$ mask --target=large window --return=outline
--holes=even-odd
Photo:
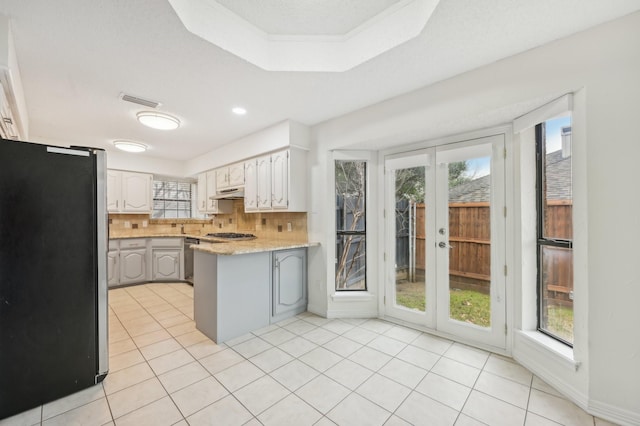
[[[192,205],[192,187],[191,183],[171,180],[154,180],[153,185],[153,218],[190,218]]]
[[[367,162],[363,160],[335,160],[335,167],[336,251],[336,291],[367,290],[366,275],[366,214]]]
[[[573,229],[572,210],[573,204],[572,187],[571,138],[571,116],[544,121],[535,127],[536,141],[537,173],[537,219],[538,287],[538,330],[568,344],[573,345]]]

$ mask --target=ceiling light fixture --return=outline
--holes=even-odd
[[[247,111],[245,108],[241,107],[234,107],[233,109],[232,107],[232,112],[237,115],[244,115],[248,112]]]
[[[117,140],[113,142],[115,147],[123,151],[134,153],[138,153],[146,151],[148,147],[141,143],[132,141],[124,140]]]
[[[158,112],[152,111],[145,111],[137,113],[137,118],[139,122],[147,126],[155,129],[164,130],[172,130],[178,128],[180,125],[180,120],[177,118],[170,115]]]

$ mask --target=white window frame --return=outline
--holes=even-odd
[[[585,92],[581,90],[571,94],[564,95],[513,121],[515,159],[514,194],[516,220],[515,233],[515,251],[516,311],[513,353],[514,358],[530,369],[537,375],[575,400],[581,399],[578,393],[587,379],[586,367],[588,338],[588,276],[587,263],[588,243],[586,214],[587,210],[586,135]],[[572,115],[572,169],[573,191],[574,317],[574,340],[572,348],[537,330],[537,225],[536,194],[535,125],[570,111]]]
[[[332,287],[330,291],[330,297],[335,302],[371,302],[375,301],[378,284],[376,277],[377,268],[375,267],[376,251],[378,240],[376,231],[377,227],[375,220],[374,212],[378,204],[377,195],[371,190],[373,181],[377,176],[377,153],[372,151],[346,150],[336,150],[329,153],[329,183],[332,214],[330,214],[327,228],[331,230],[331,240],[327,248],[327,256],[328,262],[327,271]],[[336,247],[336,220],[333,211],[335,207],[335,160],[346,161],[367,161],[366,194],[366,215],[365,219],[367,224],[365,240],[366,244],[366,273],[367,289],[362,291],[337,291],[335,287],[335,262],[337,258]]]

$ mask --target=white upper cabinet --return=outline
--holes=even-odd
[[[233,209],[231,200],[217,200],[210,198],[216,195],[217,172],[215,169],[207,172],[198,174],[197,200],[198,212],[208,214],[227,214],[232,213]]]
[[[218,200],[212,199],[216,194],[216,174],[214,171],[206,172],[206,195],[207,203],[206,201],[207,208],[207,212],[214,213],[218,213],[219,204]]]
[[[289,159],[289,150],[272,154],[271,159],[271,165],[272,169],[271,176],[271,188],[272,196],[271,207],[274,209],[287,209],[289,205],[289,170],[290,166]]]
[[[122,172],[113,170],[107,170],[106,190],[107,192],[107,210],[110,212],[119,212],[122,203],[121,196],[121,178]]]
[[[153,208],[152,199],[152,193],[153,175],[142,173],[108,170],[107,173],[107,207],[109,212],[116,213],[151,213]]]
[[[149,174],[136,173],[130,172],[122,172],[122,186],[123,212],[132,212],[149,213],[153,210],[152,203],[152,194],[153,176]]]
[[[197,208],[198,212],[203,213],[207,212],[208,201],[207,190],[208,189],[207,182],[207,173],[201,173],[198,175],[197,186]]]
[[[272,170],[271,168],[272,156],[265,156],[257,158],[257,178],[258,210],[270,210],[272,207],[272,195],[271,174]]]
[[[245,212],[249,212],[256,211],[258,202],[257,183],[257,159],[252,159],[244,162],[245,187],[244,208]]]
[[[221,189],[231,188],[244,186],[245,182],[244,163],[237,163],[231,165],[220,168],[215,170],[216,176],[216,189],[220,190]]]
[[[291,148],[249,160],[245,162],[245,212],[273,212],[280,211],[305,212],[307,208],[307,155],[305,150]]]

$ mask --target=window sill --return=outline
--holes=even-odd
[[[352,302],[371,301],[375,299],[375,295],[366,291],[345,291],[341,292],[336,292],[331,295],[332,301],[337,302]]]
[[[550,355],[561,362],[565,366],[575,371],[579,369],[581,362],[574,360],[574,353],[572,348],[544,334],[537,331],[528,331],[518,330],[516,333],[524,345],[529,347],[534,350]]]

